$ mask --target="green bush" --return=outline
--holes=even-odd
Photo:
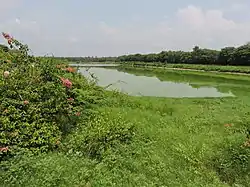
[[[3,32],[4,36],[8,41],[12,50],[0,52],[0,96],[1,100],[0,107],[0,160],[4,158],[8,155],[15,154],[17,151],[24,150],[35,152],[47,151],[56,148],[64,135],[71,131],[77,124],[85,124],[85,119],[89,119],[91,112],[91,107],[101,101],[102,94],[102,90],[90,83],[80,75],[76,73],[75,69],[67,66],[67,64],[56,61],[50,58],[38,58],[28,55],[28,47],[20,43]],[[16,52],[13,53],[14,47]]]

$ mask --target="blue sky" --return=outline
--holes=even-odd
[[[162,0],[67,0],[44,0],[40,1],[30,0],[0,0],[0,30],[8,32],[23,42],[28,44],[34,53],[38,55],[53,54],[56,56],[113,56],[131,53],[142,53],[159,52],[163,50],[190,50],[196,45],[206,48],[213,48],[218,49],[227,46],[237,46],[250,41],[250,0],[212,0],[208,1],[194,0],[176,0],[172,1]],[[5,42],[1,38],[0,43]]]

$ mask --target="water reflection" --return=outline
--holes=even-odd
[[[104,87],[109,85],[108,89],[113,90],[118,90],[129,94],[135,96],[145,96],[168,97],[175,97],[179,98],[184,97],[232,97],[235,95],[229,90],[221,92],[211,81],[207,84],[201,83],[204,78],[199,77],[199,80],[196,80],[198,77],[192,81],[191,78],[181,74],[170,74],[158,76],[152,72],[144,71],[136,71],[132,72],[121,69],[109,68],[110,69],[104,68],[92,67],[94,68],[80,68],[80,72],[85,76],[91,78],[89,73],[93,73],[98,79],[98,84]],[[226,79],[222,81],[226,84]]]

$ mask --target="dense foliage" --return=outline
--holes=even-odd
[[[64,60],[65,60],[76,63],[90,62],[94,63],[92,62],[115,62],[119,59],[116,57],[94,57],[88,56],[90,57],[54,57],[55,59]]]
[[[219,65],[223,65],[250,66],[250,44],[246,44],[239,47],[225,47],[218,51],[209,49],[202,49],[197,46],[193,48],[192,52],[178,51],[163,51],[159,53],[155,54],[154,53],[150,54],[137,54],[125,55],[117,57],[64,57],[68,60],[81,63],[82,62],[140,62],[166,64],[166,63],[173,64],[192,64]],[[61,59],[64,59],[62,56]]]
[[[7,34],[3,33],[3,35],[7,40],[11,48],[1,45],[0,60],[0,96],[1,100],[0,107],[0,161],[19,152],[28,151],[33,153],[49,151],[59,147],[64,137],[77,127],[86,125],[86,131],[91,132],[92,129],[86,124],[89,120],[98,117],[93,109],[94,106],[104,101],[103,90],[95,85],[95,82],[89,82],[81,75],[77,73],[75,68],[70,67],[65,63],[60,62],[50,58],[36,58],[28,54],[28,47],[22,44]],[[122,130],[113,132],[123,134]],[[88,144],[94,143],[87,141],[86,146],[90,147]],[[80,141],[85,141],[89,136],[84,139]],[[92,132],[93,140],[95,135]],[[99,139],[95,140],[98,144]],[[99,132],[96,136],[100,136]]]

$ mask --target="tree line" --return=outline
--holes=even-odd
[[[167,64],[165,63],[174,64],[194,64],[217,65],[227,65],[246,66],[250,66],[250,43],[237,47],[227,47],[220,49],[222,50],[203,49],[198,46],[195,46],[192,51],[186,52],[188,51],[163,51],[159,53],[143,54],[136,54],[124,55],[116,57],[75,57],[54,57],[56,58],[70,61],[75,63],[94,62],[139,62],[152,63],[156,63]],[[5,46],[0,46],[1,48],[6,50]]]
[[[152,63],[152,62],[176,64],[194,64],[217,65],[227,65],[250,66],[250,44],[246,44],[239,47],[225,47],[220,50],[202,49],[197,46],[195,46],[191,52],[177,51],[163,51],[157,54],[148,54],[144,55],[140,54],[130,55],[126,55],[118,57],[118,60],[122,62],[132,62],[130,61],[136,62],[140,61],[141,62],[148,62]]]
[[[159,53],[143,54],[134,54],[126,55],[115,57],[57,57],[62,58],[74,62],[82,63],[85,62],[136,62],[155,63],[159,63],[166,64],[164,63],[177,64],[195,64],[218,65],[227,65],[250,66],[250,43],[237,47],[227,47],[220,49],[222,50],[203,49],[198,46],[195,46],[192,51],[187,52],[185,51],[163,51]]]

